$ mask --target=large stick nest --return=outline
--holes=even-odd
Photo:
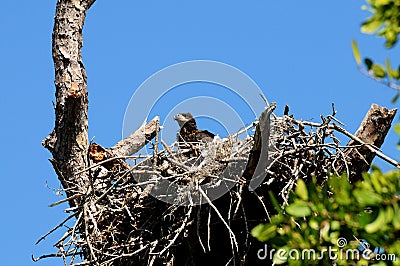
[[[158,151],[158,137],[153,142],[154,153],[146,156],[130,156],[131,166],[124,162],[127,157],[115,157],[107,150],[96,144],[92,144],[90,150],[91,166],[85,170],[90,172],[91,180],[86,189],[76,187],[72,194],[79,199],[79,206],[67,209],[74,221],[72,226],[67,227],[63,236],[55,245],[57,252],[40,258],[52,256],[63,257],[65,265],[199,265],[212,261],[216,265],[239,265],[251,262],[252,249],[258,244],[248,235],[252,228],[259,223],[267,220],[272,210],[267,191],[273,190],[284,205],[297,179],[309,179],[314,176],[322,183],[328,175],[348,170],[345,148],[335,136],[338,131],[344,132],[333,115],[322,117],[321,124],[297,120],[290,116],[274,117],[270,119],[270,134],[268,146],[268,163],[264,173],[265,179],[255,192],[248,191],[249,179],[243,178],[243,173],[254,148],[254,134],[258,121],[235,135],[223,139],[216,137],[212,143],[174,143],[168,146],[163,142],[163,150]],[[213,189],[228,191],[218,199],[213,198]],[[64,228],[65,221],[55,228]],[[349,148],[360,148],[361,143]]]

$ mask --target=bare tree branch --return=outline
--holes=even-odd
[[[159,130],[159,117],[157,116],[151,120],[147,125],[145,123],[136,131],[126,138],[118,142],[115,146],[110,149],[113,154],[120,156],[129,156],[135,153],[141,149],[148,141],[155,137],[157,130]]]

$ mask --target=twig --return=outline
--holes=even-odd
[[[378,78],[376,77],[372,74],[369,73],[371,72],[364,70],[359,64],[358,68],[360,72],[361,73],[366,76],[370,78],[371,78],[377,82],[395,90],[398,92],[400,91],[400,86],[390,81],[390,79],[389,78],[387,82],[384,82],[384,79]]]
[[[36,246],[39,243],[52,233],[65,224],[65,223],[76,215],[76,213],[74,213],[68,216],[68,217],[55,227],[52,229],[47,233],[40,238],[35,244]]]
[[[158,155],[159,136],[159,118],[156,122],[155,136],[154,153],[153,152],[154,165],[157,165]]]
[[[172,158],[166,157],[167,160],[173,164],[187,171],[189,171],[194,170],[189,167],[174,160]]]
[[[169,147],[165,142],[164,140],[161,140],[161,142],[164,148],[170,156],[171,154],[172,156],[172,153]]]
[[[364,145],[372,152],[376,153],[376,155],[385,161],[400,169],[400,164],[395,160],[387,156],[380,151],[379,148],[378,148],[373,145],[363,142],[362,140],[348,132],[344,129],[340,127],[335,124],[333,124],[332,127],[333,128],[339,132],[342,133],[348,137]]]
[[[173,238],[169,243],[163,250],[158,253],[160,256],[174,244],[179,235],[185,227],[187,223],[187,222],[190,217],[192,210],[193,207],[191,206],[189,206],[189,210],[186,214],[181,226],[177,229]]]
[[[200,186],[199,185],[198,189],[209,205],[211,206],[227,229],[233,241],[237,252],[239,251],[238,245],[235,235],[232,230],[226,222],[222,216],[219,211],[216,207],[211,201]]]
[[[81,197],[84,195],[80,194],[75,194],[71,196],[67,198],[66,198],[54,203],[50,204],[49,207],[53,207],[65,202],[67,202],[71,200],[75,199],[79,197]]]
[[[84,204],[84,214],[85,212],[84,218],[84,222],[85,228],[84,228],[86,236],[85,235],[86,243],[87,244],[91,255],[91,259],[89,260],[93,261],[91,260],[97,261],[97,257],[94,252],[90,235],[88,231],[89,227],[88,217],[85,214],[89,212],[87,204]]]

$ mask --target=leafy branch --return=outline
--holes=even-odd
[[[363,180],[352,184],[348,180],[346,176],[331,176],[324,185],[318,186],[315,178],[307,184],[299,178],[295,191],[291,193],[288,204],[283,208],[277,202],[274,195],[270,192],[271,199],[278,213],[271,218],[269,223],[256,226],[250,233],[260,241],[266,242],[276,249],[285,251],[272,259],[275,264],[289,263],[289,265],[303,265],[318,264],[322,261],[316,259],[321,258],[327,263],[333,258],[323,251],[330,250],[335,251],[336,259],[333,259],[338,265],[346,265],[357,261],[363,265],[376,262],[377,254],[370,249],[367,257],[346,257],[346,250],[359,250],[363,240],[376,247],[383,248],[387,258],[396,258],[395,262],[387,260],[387,264],[400,265],[400,185],[399,180],[400,172],[396,170],[384,174],[376,168],[372,173],[363,173]],[[312,250],[316,252],[317,256],[305,258],[294,258],[289,255],[291,250],[297,250],[299,255],[305,250]],[[338,244],[344,240],[349,241],[344,244]],[[387,265],[382,260],[379,265]]]
[[[357,43],[353,39],[352,44],[353,55],[358,67],[359,71],[363,74],[397,91],[397,93],[392,100],[393,103],[397,101],[400,95],[400,64],[397,68],[393,68],[389,59],[387,57],[385,61],[385,66],[374,62],[373,60],[367,57],[363,59],[364,66],[363,66],[360,52]]]

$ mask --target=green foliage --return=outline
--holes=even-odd
[[[365,71],[361,62],[361,54],[359,50],[358,46],[355,40],[352,40],[352,47],[353,55],[357,64],[358,68],[365,74],[370,77],[375,79],[380,82],[386,83],[386,85],[395,89],[398,91],[392,100],[393,103],[397,101],[399,97],[400,89],[400,65],[395,68],[392,67],[390,60],[387,57],[385,61],[385,66],[374,62],[373,60],[367,57],[363,59],[364,63]]]
[[[347,265],[355,263],[361,265],[400,265],[400,171],[392,171],[384,174],[378,169],[363,175],[363,180],[354,184],[350,184],[346,176],[331,176],[323,186],[318,186],[315,179],[306,185],[303,180],[299,180],[296,188],[289,198],[289,204],[284,208],[280,208],[279,213],[271,217],[270,223],[259,225],[252,230],[252,235],[262,242],[267,241],[268,246],[285,251],[283,257],[274,256],[274,263],[278,264],[285,263],[292,265],[310,265],[320,263],[321,257],[326,263],[336,255],[335,262],[339,265]],[[386,254],[395,254],[397,258],[396,262],[375,260],[373,249],[369,255],[370,259],[361,258],[357,259],[351,255],[354,250],[358,250],[360,255],[364,253],[359,249],[361,238],[376,247],[383,247]],[[289,253],[297,250],[296,254],[309,253],[311,249],[315,251],[317,256],[305,257],[294,259]],[[276,206],[276,200],[271,192],[272,200]],[[331,250],[333,254],[329,255],[327,250]]]
[[[378,168],[373,168],[372,172],[363,174],[363,180],[351,185],[345,176],[332,176],[320,187],[314,178],[308,185],[302,180],[298,181],[295,191],[291,193],[287,207],[281,207],[272,192],[270,192],[271,202],[278,213],[270,218],[270,223],[257,225],[252,231],[252,235],[281,253],[276,252],[273,259],[274,264],[305,265],[330,265],[333,261],[338,265],[400,265],[400,171],[396,170],[384,174]],[[387,49],[391,48],[397,43],[400,32],[400,0],[366,0],[368,5],[363,8],[370,11],[372,16],[362,23],[361,29],[362,33],[373,34],[386,40],[385,45]],[[396,102],[400,96],[400,66],[393,66],[389,59],[385,59],[385,64],[380,64],[369,58],[362,59],[357,43],[353,39],[352,44],[353,56],[361,72],[394,89],[398,92],[391,102]],[[384,255],[396,255],[396,260],[382,260],[382,254],[372,252],[368,247],[364,251],[371,251],[365,254],[361,248],[363,241],[375,247],[384,249]],[[394,129],[400,136],[400,125],[395,125]],[[314,256],[303,256],[303,250],[309,255],[311,251],[315,252]],[[290,255],[294,250],[296,255],[301,254],[301,257],[294,258]],[[362,257],[354,257],[357,253]]]
[[[394,129],[398,136],[399,135],[400,137],[400,124],[398,124],[394,126]],[[397,146],[398,149],[400,149],[400,141],[398,141]]]
[[[361,58],[358,46],[355,40],[352,40],[352,45],[353,55],[355,60],[358,66],[359,65],[361,64]]]
[[[368,10],[373,14],[361,25],[361,32],[369,34],[375,34],[380,37],[382,37],[386,40],[385,44],[386,48],[390,48],[394,46],[398,40],[398,36],[400,32],[400,2],[397,0],[367,0],[369,7],[364,6],[364,10]]]
[[[371,34],[375,33],[377,36],[382,37],[386,40],[385,47],[388,48],[392,48],[397,43],[400,32],[400,0],[367,0],[369,7],[363,5],[363,9],[368,10],[373,14],[363,24],[362,22],[361,31],[365,33]],[[356,42],[353,39],[352,46],[353,54],[358,67],[363,73],[375,79],[380,82],[384,82],[388,86],[398,91],[392,99],[392,103],[396,103],[400,97],[400,65],[396,68],[392,67],[390,60],[386,58],[385,63],[385,67],[374,63],[371,59],[365,57],[364,61],[367,71],[368,72],[363,72],[363,69],[361,65],[361,56]],[[395,128],[396,133],[400,135],[399,124]],[[400,150],[400,141],[399,139],[397,146]]]
[[[368,5],[363,7],[364,10],[368,10],[372,15],[361,24],[361,32],[369,34],[374,34],[379,37],[383,37],[385,40],[385,47],[388,49],[393,47],[397,43],[400,32],[400,0],[366,0]],[[356,42],[353,39],[352,46],[353,54],[356,62],[361,72],[398,91],[392,99],[393,104],[400,98],[400,65],[396,68],[392,68],[389,59],[386,59],[385,66],[374,63],[372,59],[366,58],[364,60],[366,71],[364,71],[361,62],[361,56]]]
[[[368,58],[364,58],[364,64],[367,71],[368,69],[368,73],[370,76],[379,80],[383,78],[387,77],[389,81],[391,80],[396,82],[400,82],[400,64],[396,69],[392,68],[390,61],[387,57],[385,63],[385,66],[379,65],[381,64],[374,63],[372,59]],[[357,43],[353,40],[352,39],[352,44],[353,54],[357,64],[360,68],[362,68],[361,61],[361,57]]]

